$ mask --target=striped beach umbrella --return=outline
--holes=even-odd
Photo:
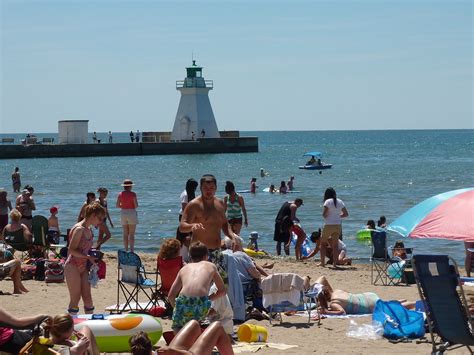
[[[474,188],[466,188],[442,193],[427,199],[408,210],[389,225],[387,229],[406,237],[417,238],[432,238],[464,241],[469,240],[474,241]]]

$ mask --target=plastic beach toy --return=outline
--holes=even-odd
[[[248,255],[252,257],[257,256],[263,256],[268,255],[263,251],[256,251],[251,249],[245,248],[243,248],[243,251]]]
[[[242,324],[239,328],[237,333],[239,341],[248,342],[266,342],[268,337],[268,332],[266,328],[262,326],[250,324]]]
[[[74,320],[75,325],[74,327],[76,331],[80,330],[83,326],[88,326],[96,338],[100,352],[129,352],[130,348],[128,342],[130,337],[134,335],[139,331],[143,331],[147,333],[151,340],[152,344],[156,344],[162,336],[162,327],[160,321],[152,316],[143,314],[137,315],[129,314],[131,315],[79,315]]]

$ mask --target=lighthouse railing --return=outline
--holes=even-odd
[[[208,88],[212,89],[213,87],[213,80],[196,80],[193,78],[188,78],[185,80],[180,80],[176,81],[176,89],[181,88],[194,88],[192,87],[201,88]]]

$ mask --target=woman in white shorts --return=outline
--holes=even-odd
[[[116,207],[121,209],[121,222],[123,229],[123,236],[124,250],[128,251],[130,245],[130,251],[134,252],[134,241],[136,226],[138,223],[138,221],[136,209],[138,206],[137,198],[135,193],[131,191],[134,184],[131,179],[125,179],[122,185],[124,187],[124,191],[120,192],[117,198]]]
[[[324,196],[323,215],[325,224],[324,225],[321,240],[321,266],[325,266],[325,260],[327,245],[328,241],[332,248],[334,257],[339,255],[338,241],[342,231],[342,218],[348,217],[348,212],[342,200],[337,198],[336,191],[331,187],[326,189]],[[337,256],[333,260],[333,266],[336,267],[338,258]]]

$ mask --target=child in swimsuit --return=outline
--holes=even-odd
[[[191,262],[183,267],[179,272],[169,292],[169,300],[174,308],[172,319],[172,329],[176,333],[189,321],[193,319],[200,321],[204,320],[208,313],[211,305],[211,301],[226,294],[224,283],[217,269],[216,265],[208,261],[208,249],[202,242],[197,242],[192,244],[189,251]],[[216,284],[217,292],[208,297],[212,281]]]

